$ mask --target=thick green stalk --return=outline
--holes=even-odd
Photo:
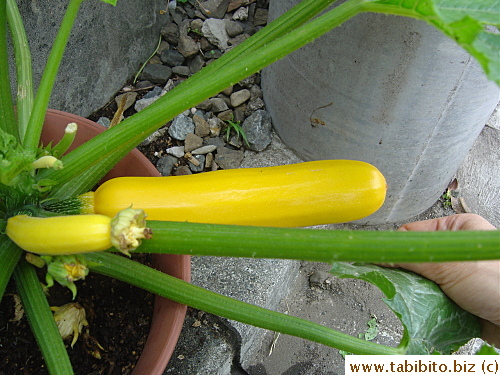
[[[1,302],[5,289],[16,266],[19,260],[22,253],[22,250],[17,246],[8,238],[6,234],[0,235],[0,299]]]
[[[7,14],[8,22],[11,33],[14,49],[14,54],[16,63],[17,85],[17,115],[18,131],[20,139],[24,139],[26,129],[31,113],[34,98],[32,72],[31,55],[27,38],[20,13],[15,0],[7,0]]]
[[[63,341],[58,330],[48,303],[41,286],[33,266],[22,260],[19,264],[14,273],[15,280],[24,309],[32,330],[34,334],[43,356],[48,370],[51,375],[69,375],[74,373]]]
[[[23,146],[28,149],[33,149],[38,147],[41,133],[51,93],[64,52],[68,40],[70,35],[72,26],[77,16],[78,11],[81,4],[84,0],[70,0],[65,15],[63,19],[58,33],[54,41],[53,46],[47,61],[37,92],[33,106],[33,110],[28,124],[23,143]]]
[[[152,221],[148,221],[148,225],[153,231],[153,238],[144,242],[137,251],[143,252],[200,255],[258,258],[273,258],[294,259],[329,263],[337,261],[352,261],[376,263],[465,261],[472,260],[500,259],[500,231],[414,232],[329,230],[275,228]]]
[[[0,129],[1,129],[13,135],[19,140],[19,135],[16,126],[16,120],[14,111],[10,81],[7,42],[7,7],[6,0],[0,0]]]
[[[266,329],[303,338],[340,349],[361,354],[404,354],[402,349],[392,348],[360,339],[351,336],[306,320],[269,310],[212,292],[160,272],[118,255],[103,252],[86,254],[87,260],[98,264],[93,271],[124,281],[170,299],[216,315]]]
[[[223,68],[209,74],[203,69],[185,82],[169,92],[150,106],[89,141],[64,157],[63,161],[66,168],[60,171],[46,170],[40,173],[40,178],[46,178],[58,180],[60,185],[54,189],[51,196],[60,199],[68,198],[84,191],[75,191],[74,186],[88,186],[89,184],[80,184],[79,179],[88,179],[82,172],[83,165],[95,170],[103,159],[109,159],[114,161],[113,165],[148,136],[176,115],[224,89],[308,43],[358,13],[360,9],[360,0],[352,0],[337,7],[325,14],[277,39],[254,46],[255,50],[250,54],[245,54],[227,64],[222,59],[232,59],[232,55],[236,49],[229,52],[221,58]],[[105,151],[101,151],[103,143],[106,145]],[[104,169],[99,173],[106,173]],[[91,174],[96,177],[96,172]]]

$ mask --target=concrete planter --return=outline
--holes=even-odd
[[[166,8],[166,3],[153,0],[120,0],[115,7],[98,0],[83,2],[69,40],[51,99],[51,108],[56,108],[85,117],[108,102],[113,95],[131,78],[153,51],[158,41],[161,27],[167,22],[167,15],[161,15],[159,10]],[[25,26],[31,49],[35,83],[38,84],[51,47],[67,5],[67,0],[17,0]]]
[[[282,140],[304,160],[333,159],[354,159],[372,163],[380,169],[388,181],[388,192],[386,203],[378,212],[361,222],[375,224],[405,220],[426,210],[438,199],[455,173],[497,104],[499,92],[495,84],[487,80],[481,69],[474,59],[454,42],[426,23],[412,19],[365,13],[356,17],[310,44],[265,69],[262,76],[262,84],[266,105],[272,115],[274,127]],[[274,19],[296,4],[298,0],[275,1],[270,3],[270,18]]]

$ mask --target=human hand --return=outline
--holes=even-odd
[[[493,261],[452,262],[440,263],[403,263],[394,265],[419,274],[437,283],[447,296],[464,309],[481,318],[482,328],[482,339],[500,348],[500,260]],[[461,214],[406,224],[400,227],[399,231],[440,231],[449,230],[453,231],[462,230],[497,230],[494,226],[480,216],[473,214]]]

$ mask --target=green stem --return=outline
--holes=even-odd
[[[17,85],[17,107],[18,131],[20,139],[24,139],[26,129],[32,110],[34,97],[32,72],[31,55],[25,29],[23,25],[22,19],[15,0],[7,0],[7,16],[12,38],[14,49],[14,54],[16,63]]]
[[[0,235],[0,265],[1,263],[0,272],[0,302],[2,298],[5,290],[5,289],[16,266],[22,254],[22,250],[17,246],[8,238],[6,234],[2,234],[4,235]]]
[[[115,278],[148,290],[154,293],[170,299],[216,315],[266,329],[303,338],[351,352],[362,354],[404,354],[402,349],[392,348],[357,338],[320,325],[309,321],[269,310],[215,293],[165,274],[118,255],[103,252],[86,254],[87,260],[98,264],[93,271]]]
[[[72,367],[63,341],[58,330],[48,303],[41,286],[33,266],[22,260],[14,272],[14,275],[21,300],[27,317],[43,356],[48,370],[51,375],[66,375],[73,374]]]
[[[220,58],[223,69],[218,69],[216,73],[206,74],[211,71],[205,68],[165,95],[150,106],[87,142],[63,158],[65,168],[60,171],[46,170],[39,174],[40,178],[47,178],[56,180],[61,184],[52,191],[51,196],[58,199],[65,199],[82,192],[74,188],[80,186],[91,186],[97,182],[99,178],[91,183],[79,183],[79,179],[88,180],[88,176],[82,173],[82,166],[95,170],[89,175],[96,177],[106,172],[102,167],[101,160],[106,159],[111,160],[107,165],[113,165],[122,158],[148,136],[176,115],[248,76],[310,42],[356,14],[360,11],[360,0],[352,0],[335,8],[331,11],[296,29],[281,37],[254,47],[253,53],[240,55],[236,60],[232,56],[240,51],[236,48]],[[107,144],[105,151],[97,152],[102,144]],[[234,60],[229,63],[223,61]],[[102,168],[99,172],[96,167]]]
[[[148,225],[153,231],[153,238],[145,241],[136,251],[143,252],[219,256],[258,258],[273,258],[294,259],[329,263],[337,261],[354,261],[375,263],[386,262],[436,262],[499,259],[500,231],[469,231],[413,232],[379,231],[325,230],[287,228],[275,228],[152,221],[148,221]]]
[[[70,0],[58,33],[55,39],[42,76],[35,99],[32,112],[24,139],[23,144],[27,149],[33,149],[38,147],[41,133],[52,90],[68,39],[70,35],[72,26],[77,16],[78,11],[81,4],[84,0]]]
[[[9,66],[7,44],[7,7],[6,0],[0,0],[0,129],[4,130],[19,139],[19,134],[17,130],[17,126],[16,121],[13,104],[10,80]]]

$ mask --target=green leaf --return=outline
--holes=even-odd
[[[490,344],[484,343],[480,349],[474,354],[477,355],[500,355],[496,350],[495,347],[488,345]]]
[[[11,91],[9,71],[9,65],[7,49],[7,11],[6,0],[0,0],[0,129],[4,130],[9,133],[18,137],[19,135],[16,128],[17,123],[16,122]]]
[[[53,317],[51,310],[33,266],[22,260],[18,265],[14,273],[15,280],[24,309],[30,325],[39,346],[48,369],[51,375],[69,375],[73,374],[72,368],[65,346]]]
[[[500,8],[497,0],[430,0],[426,1],[414,0],[367,0],[364,7],[366,11],[407,16],[423,20],[434,26],[453,39],[473,56],[480,64],[489,78],[500,85],[500,56],[498,52],[500,48],[500,35],[496,29],[500,24]]]
[[[23,172],[30,171],[33,169],[32,163],[35,159],[36,155],[35,151],[23,149],[14,136],[5,132],[0,129],[0,183],[11,187],[16,181],[16,177]]]
[[[394,312],[402,322],[404,329],[404,336],[399,346],[406,347],[406,354],[450,354],[472,338],[480,336],[480,326],[477,317],[460,308],[444,294],[436,284],[431,281],[413,273],[401,270],[385,268],[373,265],[340,263],[335,263],[331,271],[335,275],[342,278],[357,278],[371,283],[379,287],[386,297],[384,301]]]
[[[101,0],[102,2],[110,4],[114,6],[116,6],[116,5],[118,1],[119,0]]]
[[[0,236],[0,264],[2,265],[0,268],[0,300],[1,300],[8,282],[9,282],[10,278],[15,267],[19,260],[22,253],[22,250],[11,241],[5,234],[4,234]]]

